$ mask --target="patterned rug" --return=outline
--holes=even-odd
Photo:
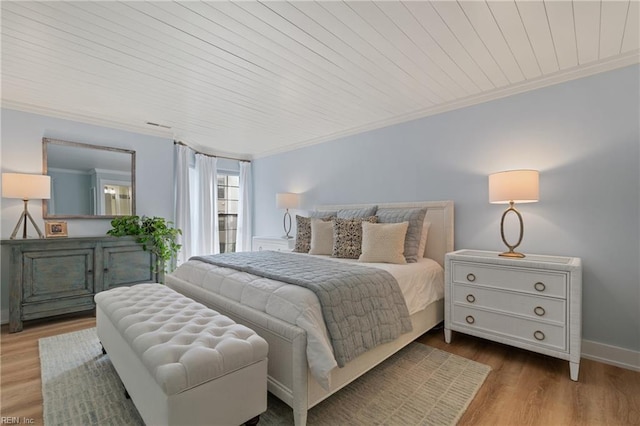
[[[310,410],[308,416],[308,425],[363,425],[378,424],[401,425],[453,425],[458,421],[489,373],[491,367],[418,343],[412,343],[365,375]],[[124,389],[107,355],[102,354],[95,328],[41,339],[39,343],[42,375],[45,425],[144,425],[133,403],[124,397]],[[269,393],[267,412],[260,416],[260,425],[293,425],[292,409]]]

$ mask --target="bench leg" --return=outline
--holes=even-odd
[[[259,422],[260,417],[259,415],[251,419],[246,422],[245,421],[245,426],[254,426],[258,424]]]

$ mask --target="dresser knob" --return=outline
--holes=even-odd
[[[545,334],[541,331],[538,330],[534,332],[534,336],[536,340],[541,341],[545,339]]]
[[[472,273],[469,273],[466,278],[467,278],[468,281],[473,282],[476,280],[476,276]]]
[[[470,324],[474,324],[475,322],[475,321],[474,317],[469,315],[465,318],[466,322]]]
[[[534,285],[535,290],[541,292],[545,291],[546,287],[544,283],[540,282],[536,282]]]
[[[546,313],[545,309],[542,307],[538,306],[534,308],[534,313],[539,316],[544,316]]]
[[[476,299],[472,294],[468,294],[466,297],[466,300],[470,303],[474,303]]]

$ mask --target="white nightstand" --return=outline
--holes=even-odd
[[[295,239],[285,239],[281,237],[262,237],[256,236],[252,238],[252,251],[272,250],[277,251],[287,251],[289,252],[293,250],[295,246]]]
[[[569,361],[571,379],[577,382],[578,378],[581,349],[581,302],[582,298],[581,277],[581,258],[529,255],[522,259],[514,259],[499,257],[497,252],[470,250],[461,250],[446,254],[445,267],[445,342],[450,343],[453,330],[552,356]]]

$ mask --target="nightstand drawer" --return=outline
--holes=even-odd
[[[275,244],[267,242],[259,242],[261,243],[257,243],[255,252],[256,251],[270,250],[275,251],[291,251],[289,248],[280,244]]]
[[[295,246],[295,240],[291,239],[287,239],[276,237],[253,237],[252,242],[252,251],[261,251],[265,250],[280,251],[284,251],[288,252],[292,251]]]
[[[458,306],[453,306],[452,319],[454,325],[473,335],[473,330],[495,336],[498,341],[504,339],[505,343],[515,340],[539,346],[562,351],[566,351],[566,327],[516,317],[493,312]]]
[[[461,284],[455,284],[453,290],[454,304],[471,307],[480,308],[506,313],[510,313],[543,321],[548,321],[560,325],[566,324],[566,301],[563,299],[543,297],[521,293],[516,293],[507,291],[484,288],[477,286]]]
[[[520,268],[488,265],[453,261],[452,266],[452,281],[456,283],[469,284],[480,286],[492,287],[553,297],[566,298],[567,278],[565,273],[557,272],[550,272]]]

